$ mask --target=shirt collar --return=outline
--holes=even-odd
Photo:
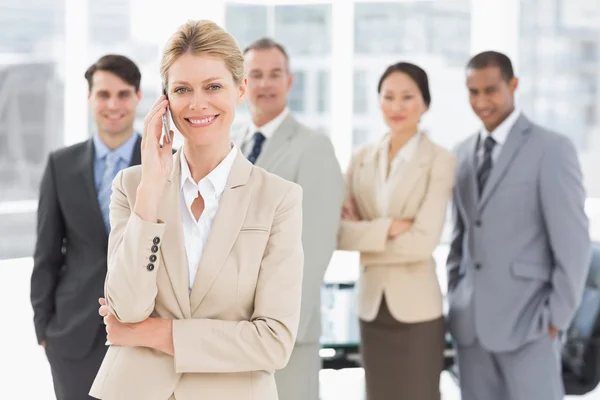
[[[508,136],[512,128],[520,115],[520,109],[515,108],[511,114],[497,127],[491,133],[483,126],[480,132],[480,138],[482,142],[489,134],[496,142],[496,143],[501,145],[505,143]]]
[[[119,159],[124,161],[130,166],[133,154],[134,147],[140,134],[134,132],[129,139],[116,149],[112,150],[101,140],[97,133],[92,136],[94,146],[95,154],[95,161],[102,160],[111,152],[116,153],[119,157]]]
[[[182,149],[180,158],[181,168],[181,176],[180,187],[183,189],[186,182],[191,182],[194,186],[199,187],[202,182],[206,181],[210,183],[215,192],[215,196],[218,197],[224,192],[230,172],[237,154],[237,147],[232,143],[232,148],[226,156],[212,171],[196,184],[193,179],[183,149]]]
[[[406,162],[410,160],[414,154],[416,150],[422,134],[421,132],[417,132],[412,138],[408,140],[396,154],[392,161],[393,163],[400,162]],[[386,160],[389,153],[390,135],[386,134],[380,144],[380,149],[386,156]]]
[[[256,132],[260,132],[264,135],[266,140],[270,139],[278,128],[279,128],[283,121],[288,115],[290,111],[288,107],[285,107],[283,111],[277,116],[273,119],[267,123],[260,127],[258,127],[251,121],[249,125],[249,129],[245,137],[245,141],[251,140]]]

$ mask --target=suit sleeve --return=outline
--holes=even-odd
[[[303,226],[302,239],[305,257],[302,293],[302,303],[298,338],[305,338],[315,311],[320,312],[320,291],[323,284],[325,274],[336,246],[341,211],[344,198],[344,178],[332,144],[329,138],[324,135],[316,135],[310,146],[306,149],[302,157],[296,181],[303,189]]]
[[[230,321],[210,319],[192,319],[176,320],[172,321],[175,369],[177,373],[226,373],[265,370],[272,371],[283,368],[287,363],[293,349],[299,323],[301,302],[304,259],[302,241],[302,189],[297,185],[293,185],[276,210],[269,239],[266,246],[259,273],[254,302],[254,311],[249,321]]]
[[[567,329],[580,303],[591,260],[591,244],[588,219],[585,212],[585,202],[586,196],[582,181],[582,175],[576,151],[571,141],[565,137],[560,137],[557,141],[551,144],[547,150],[542,161],[540,182],[539,186],[542,212],[554,258],[555,265],[552,277],[552,291],[549,298],[549,306],[552,324],[558,329],[563,331]]]
[[[413,224],[410,230],[392,239],[388,239],[388,231],[392,220],[388,218],[381,218],[369,221],[344,221],[342,227],[344,234],[342,245],[342,249],[360,251],[367,254],[372,253],[385,252],[395,255],[394,264],[419,262],[429,259],[439,243],[444,225],[448,202],[451,197],[455,181],[456,159],[451,153],[442,152],[438,154],[432,166],[427,191]]]
[[[455,188],[454,198],[452,204],[452,229],[449,252],[446,265],[448,280],[448,287],[452,288],[459,278],[459,271],[463,253],[464,222],[456,203],[457,196]]]
[[[38,208],[37,213],[37,237],[33,259],[34,263],[31,278],[31,287],[30,296],[34,314],[34,325],[38,342],[39,343],[46,339],[45,334],[47,326],[55,311],[55,291],[59,281],[60,272],[64,265],[63,242],[65,238],[65,224],[59,203],[55,180],[55,170],[53,156],[49,156],[41,182]]]
[[[451,207],[452,227],[449,250],[446,266],[448,281],[448,288],[452,288],[456,283],[459,278],[460,265],[462,261],[463,253],[463,246],[465,225],[462,216],[458,207],[459,191],[459,187],[455,184],[453,192],[453,197]],[[456,149],[455,152],[458,160],[458,149]]]
[[[161,266],[161,247],[165,226],[164,222],[152,223],[143,220],[132,211],[130,202],[123,188],[123,182],[124,171],[120,171],[114,179],[110,204],[110,212],[111,232],[109,237],[107,262],[108,267],[104,290],[108,308],[119,321],[130,323],[141,322],[148,318],[154,309],[157,292],[157,272]],[[149,261],[152,255],[156,256],[156,261]],[[152,264],[153,268],[149,269],[148,265]]]
[[[355,221],[341,220],[338,234],[337,247],[339,250],[364,252],[373,251],[382,251],[388,238],[388,232],[393,219],[390,218],[379,218],[371,220],[365,220]],[[361,162],[363,156],[364,148],[355,151],[346,173],[345,181],[346,191],[346,200],[349,201],[356,195],[353,187],[355,167]]]

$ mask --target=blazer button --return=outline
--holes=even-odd
[[[480,220],[477,220],[475,223],[476,227],[481,227],[482,224]]]
[[[154,253],[156,253],[158,250],[158,246],[154,245],[151,247],[151,251]]]
[[[158,237],[154,237],[153,242],[155,245],[159,244],[160,242],[160,238]]]
[[[148,264],[146,268],[147,268],[148,271],[153,271],[154,267],[154,264],[150,263],[151,264]]]
[[[151,262],[155,262],[157,259],[156,255],[152,254],[149,258],[149,259]]]
[[[481,269],[481,265],[482,264],[479,263],[475,264],[475,268],[476,270],[480,270]]]

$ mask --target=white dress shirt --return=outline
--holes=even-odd
[[[193,285],[198,267],[215,217],[234,161],[238,150],[234,146],[218,166],[196,184],[193,179],[183,150],[180,158],[181,162],[181,214],[184,240],[188,266],[189,289],[190,293]],[[199,219],[196,221],[191,209],[192,204],[199,194],[204,198],[204,209]]]
[[[377,195],[379,210],[382,216],[387,216],[389,212],[389,203],[395,189],[402,178],[407,165],[414,155],[418,147],[422,134],[419,132],[408,141],[398,150],[390,164],[390,169],[388,175],[388,159],[390,142],[390,138],[389,134],[384,137],[380,144],[379,151],[379,159],[377,183]]]
[[[485,127],[481,128],[477,156],[479,166],[483,162],[484,150],[483,142],[489,134],[497,142],[492,151],[492,161],[495,162],[510,132],[520,115],[520,110],[516,109],[495,129],[490,134]]]
[[[257,132],[261,132],[265,138],[265,142],[269,140],[273,136],[274,132],[278,129],[283,121],[288,115],[290,111],[288,107],[285,107],[283,111],[277,116],[273,119],[261,127],[257,127],[251,120],[248,129],[244,137],[242,147],[243,153],[247,156],[251,153],[254,143],[254,134]]]

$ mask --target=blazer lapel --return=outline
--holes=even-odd
[[[171,282],[172,287],[182,312],[183,318],[190,318],[189,287],[187,262],[181,215],[180,198],[181,194],[180,183],[181,166],[180,160],[182,149],[179,149],[173,157],[173,169],[160,205],[158,215],[159,220],[165,222],[165,231],[163,237],[162,254],[164,266]]]
[[[407,165],[404,172],[394,190],[392,198],[392,203],[402,211],[407,200],[412,193],[413,188],[422,177],[428,166],[432,155],[433,145],[429,138],[424,133],[414,155],[410,160]]]
[[[470,215],[473,215],[472,212],[476,211],[479,200],[477,176],[478,163],[477,158],[477,153],[479,142],[479,132],[471,137],[470,141],[467,146],[468,152],[466,162],[467,169],[466,170],[467,177],[466,182],[466,186],[463,190],[459,190],[459,193],[463,193],[467,196],[463,200]]]
[[[522,114],[517,120],[510,132],[505,143],[502,148],[496,162],[492,165],[492,169],[490,175],[486,184],[479,203],[479,209],[481,210],[506,172],[509,166],[521,147],[525,138],[525,133],[529,132],[530,124],[529,122]]]
[[[377,146],[367,152],[363,158],[355,168],[353,180],[354,194],[359,212],[362,217],[368,219],[376,218],[380,215],[378,203],[376,195],[377,191],[376,182],[380,179],[378,166],[379,164],[379,152]]]
[[[102,215],[97,193],[94,174],[95,152],[92,138],[85,143],[83,153],[78,167],[81,172],[82,179],[84,183],[85,190],[90,202],[90,219],[88,220],[94,232],[102,232],[104,240],[108,238],[108,233],[106,229]]]
[[[256,161],[255,165],[268,170],[270,166],[281,157],[285,157],[285,154],[282,150],[289,148],[289,142],[297,131],[299,125],[292,115],[290,114],[283,120],[281,124],[273,134],[273,136],[265,142],[263,150]]]
[[[140,165],[141,163],[141,142],[142,138],[139,134],[135,133],[138,137],[134,146],[134,147],[130,164],[130,166]]]
[[[212,285],[230,252],[236,240],[245,218],[252,192],[252,187],[247,185],[252,169],[252,165],[239,150],[233,165],[214,220],[200,262],[190,297],[191,314],[193,314],[200,304]]]

